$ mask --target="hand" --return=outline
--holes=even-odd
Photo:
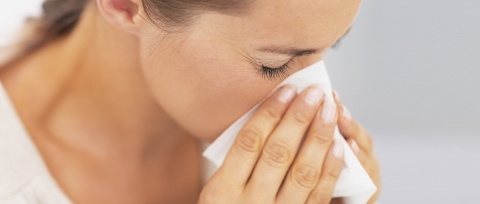
[[[342,168],[343,160],[343,145],[333,141],[334,129],[338,120],[336,103],[323,101],[324,95],[319,87],[310,87],[297,96],[292,86],[285,86],[278,90],[263,103],[243,128],[229,151],[223,164],[207,183],[201,193],[199,204],[242,204],[305,203],[330,203],[335,184]],[[298,149],[304,135],[306,135],[304,144]]]
[[[343,135],[360,162],[367,172],[379,190],[375,193],[372,197],[368,203],[374,203],[377,201],[380,190],[380,175],[379,164],[373,151],[373,144],[372,139],[367,131],[356,121],[354,119],[351,114],[346,107],[342,105],[338,93],[334,91],[334,97],[338,108],[338,112],[340,116],[338,120],[338,124],[340,132]]]

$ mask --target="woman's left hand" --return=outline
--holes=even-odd
[[[372,197],[368,203],[374,203],[377,201],[380,190],[380,175],[379,164],[373,150],[373,144],[372,139],[368,132],[356,121],[354,119],[351,114],[346,107],[342,105],[338,93],[334,92],[335,100],[337,104],[339,116],[338,122],[338,126],[341,134],[343,135],[362,165],[369,175],[379,190],[375,193]]]

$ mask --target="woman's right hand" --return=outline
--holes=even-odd
[[[199,204],[258,204],[264,204],[283,203],[287,204],[308,203],[330,203],[335,185],[343,164],[343,147],[341,143],[333,141],[334,129],[337,123],[338,116],[335,102],[324,102],[324,94],[321,88],[315,86],[308,88],[297,96],[294,87],[288,85],[279,89],[266,100],[242,129],[238,135],[223,164],[207,183],[201,192]],[[305,143],[298,149],[305,134]]]

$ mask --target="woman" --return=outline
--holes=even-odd
[[[221,168],[203,186],[202,181],[201,141],[212,141],[235,120],[270,93],[285,77],[321,59],[323,53],[348,31],[358,10],[360,0],[303,0],[297,1],[247,0],[47,0],[44,5],[44,17],[35,23],[37,28],[28,41],[24,54],[4,65],[0,73],[0,79],[23,125],[28,131],[28,138],[38,152],[46,176],[36,180],[35,185],[20,176],[13,183],[25,183],[25,185],[3,186],[2,201],[8,203],[22,199],[32,203],[206,203],[329,203],[342,163],[343,147],[332,141],[333,129],[337,123],[364,166],[378,185],[378,169],[368,134],[353,119],[337,98],[337,104],[324,103],[322,90],[314,86],[297,95],[293,86],[285,86],[268,98],[240,133]],[[295,155],[299,143],[306,132],[306,142]],[[19,168],[18,174],[36,169]],[[15,156],[6,146],[3,152]],[[2,169],[12,168],[21,161],[16,160],[13,165]]]

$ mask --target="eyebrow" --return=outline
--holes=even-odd
[[[279,48],[281,47],[265,47],[258,50],[260,50],[260,51],[273,53],[287,55],[295,57],[298,57],[306,55],[318,53],[321,50],[319,49],[301,49],[293,47]],[[335,44],[336,44],[344,38],[350,31],[352,27],[350,27],[343,35],[343,36],[338,39]]]
[[[297,57],[312,54],[316,53],[320,50],[318,49],[301,49],[290,47],[285,48],[281,48],[265,47],[266,48],[261,48],[260,51],[274,53],[292,56]]]

